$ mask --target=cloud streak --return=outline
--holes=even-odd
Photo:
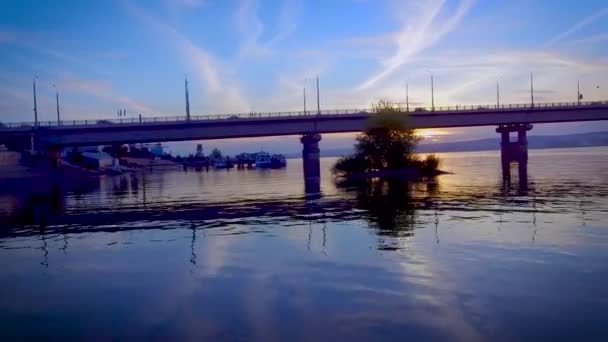
[[[258,0],[241,0],[233,18],[235,30],[241,37],[241,41],[239,49],[238,57],[243,58],[247,56],[267,56],[272,55],[274,47],[281,42],[290,36],[297,29],[297,22],[301,8],[301,0],[284,0],[282,4],[277,18],[277,22],[274,35],[265,41],[262,41],[261,37],[268,28],[258,17],[258,12],[260,6]]]
[[[397,52],[382,62],[383,68],[378,72],[370,77],[359,86],[359,90],[368,89],[381,80],[389,76],[415,56],[421,52],[437,43],[441,38],[455,29],[474,4],[474,0],[461,0],[454,12],[446,19],[438,20],[440,13],[444,7],[446,0],[438,0],[429,4],[428,2],[418,3],[418,8],[423,11],[413,16],[420,18],[416,23],[410,24],[409,20],[404,21],[402,30],[395,34],[395,41],[397,45]]]
[[[138,113],[139,114],[153,114],[154,110],[147,106],[129,97],[123,95],[119,95],[115,93],[110,82],[94,80],[89,80],[73,78],[68,78],[57,81],[58,88],[63,92],[75,92],[93,96],[101,99],[107,102],[114,104],[119,108],[126,107],[129,111]]]
[[[550,46],[555,44],[574,34],[589,25],[595,22],[603,17],[608,15],[608,7],[602,9],[595,13],[587,17],[578,22],[567,30],[557,35],[547,42],[545,46]]]
[[[195,71],[197,78],[203,81],[206,87],[208,98],[213,99],[221,99],[222,102],[214,108],[210,109],[221,111],[246,111],[249,107],[247,103],[241,94],[236,82],[225,75],[221,73],[222,69],[217,61],[204,49],[198,46],[185,36],[181,34],[171,26],[161,22],[130,2],[126,2],[127,7],[130,12],[147,24],[166,38],[167,42],[173,44],[179,52],[181,56],[191,68]]]
[[[584,38],[572,41],[572,44],[591,44],[608,41],[608,32],[604,32],[606,33],[602,33]]]

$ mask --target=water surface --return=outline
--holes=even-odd
[[[608,161],[606,148],[531,151],[527,182],[518,182],[516,169],[510,184],[502,181],[498,152],[443,154],[443,168],[455,174],[438,177],[437,182],[362,191],[337,190],[329,171],[335,159],[322,159],[322,197],[305,197],[300,160],[290,160],[287,170],[237,170],[202,173],[177,170],[102,178],[84,190],[72,191],[59,186],[54,192],[42,194],[0,194],[0,265],[0,330],[6,338],[109,338],[126,337],[234,340],[306,340],[329,339],[375,340],[434,339],[465,340],[607,340],[605,324],[608,313]],[[33,218],[45,225],[32,224]]]

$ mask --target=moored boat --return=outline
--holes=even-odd
[[[271,167],[274,169],[282,168],[286,166],[286,160],[284,156],[280,154],[275,154],[271,156]]]
[[[271,156],[269,153],[265,152],[260,152],[256,154],[256,158],[255,162],[256,168],[271,168],[272,166]]]

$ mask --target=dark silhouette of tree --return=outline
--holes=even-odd
[[[214,148],[209,156],[210,159],[215,161],[224,159],[223,158],[223,156],[220,150],[216,148]]]
[[[355,154],[339,159],[333,169],[334,174],[347,178],[357,175],[383,171],[401,171],[409,169],[414,169],[424,174],[430,174],[436,171],[439,164],[439,159],[433,156],[424,161],[419,160],[413,153],[420,140],[411,126],[409,115],[401,110],[397,105],[385,100],[381,100],[373,106],[374,113],[369,120],[366,130],[356,137]]]

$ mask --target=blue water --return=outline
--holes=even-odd
[[[520,184],[515,168],[510,185],[502,181],[498,152],[444,154],[442,168],[454,174],[440,176],[435,183],[376,189],[367,193],[337,189],[329,172],[335,159],[322,159],[322,198],[305,198],[300,161],[290,159],[287,170],[258,170],[194,172],[171,170],[102,178],[85,190],[63,191],[33,201],[27,193],[0,195],[0,223],[0,331],[4,339],[117,338],[244,340],[502,340],[607,340],[608,289],[608,148],[531,150],[527,181]],[[31,214],[45,218],[45,226],[31,224]]]

